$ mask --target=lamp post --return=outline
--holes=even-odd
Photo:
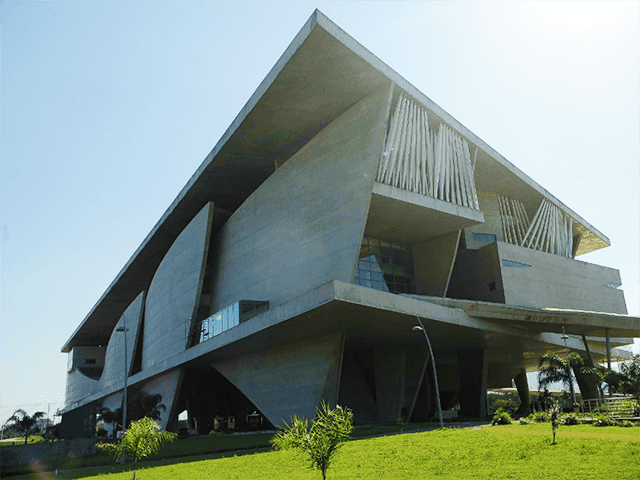
[[[567,371],[569,382],[570,390],[572,397],[572,410],[575,404],[577,403],[571,373],[571,367],[570,363],[569,352],[567,344],[567,340],[569,337],[565,332],[565,328],[563,325],[563,334],[561,337],[564,341],[567,359]]]
[[[123,436],[126,430],[127,412],[127,382],[128,378],[127,357],[127,332],[125,316],[123,313],[123,326],[116,328],[116,332],[124,332],[124,382],[123,405],[122,434]],[[121,464],[124,464],[125,460],[124,453],[121,458]]]
[[[412,329],[413,332],[422,331],[425,337],[426,341],[429,351],[433,370],[437,404],[438,412],[439,416],[440,428],[444,428],[443,421],[443,416],[441,407],[439,387],[437,374],[434,356],[430,340],[422,322],[420,317],[416,316],[421,326],[414,326]]]

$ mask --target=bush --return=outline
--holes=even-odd
[[[623,420],[619,425],[619,426],[624,427],[630,427],[634,426],[634,423],[630,421],[626,420]]]
[[[492,425],[505,425],[512,424],[513,420],[508,411],[507,411],[502,408],[498,408],[494,415],[492,419]]]
[[[622,408],[625,410],[630,410],[633,416],[636,417],[640,416],[640,404],[637,400],[633,399],[631,400],[624,400],[622,403]]]
[[[581,419],[578,414],[572,413],[567,414],[561,415],[560,421],[562,425],[578,425],[582,423]]]
[[[529,417],[523,417],[519,419],[519,424],[522,425],[526,425],[535,423],[537,423],[530,419],[530,415]]]
[[[530,416],[529,414],[529,419],[534,422],[540,423],[549,421],[549,413],[544,411],[533,412]]]
[[[593,416],[595,417],[597,421],[596,420],[595,426],[616,426],[619,424],[618,423],[612,415],[606,414],[597,414]]]
[[[493,406],[496,410],[495,411],[496,414],[500,410],[504,411],[510,414],[514,413],[517,408],[513,400],[509,398],[498,398],[493,401]]]

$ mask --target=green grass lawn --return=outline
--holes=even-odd
[[[453,429],[353,440],[346,443],[328,472],[328,479],[386,478],[397,479],[495,479],[507,478],[528,479],[640,479],[640,427],[596,427],[588,425],[564,426],[559,429],[556,446],[551,444],[551,426],[547,424],[497,426],[472,429]],[[142,480],[219,479],[321,479],[320,473],[309,469],[305,457],[292,453],[265,449],[261,451],[239,452],[143,462],[139,467],[137,478]],[[105,480],[131,479],[131,465],[112,466],[61,471],[57,478],[66,479],[94,478],[98,476]],[[33,476],[13,477],[17,479],[46,478],[36,472]]]

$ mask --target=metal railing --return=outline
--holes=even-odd
[[[617,418],[624,418],[633,417],[632,396],[617,395],[611,397],[588,399],[583,400],[583,411],[586,413],[607,413]]]

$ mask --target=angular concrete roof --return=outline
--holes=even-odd
[[[432,118],[441,120],[455,129],[474,147],[479,149],[476,171],[477,190],[490,190],[519,198],[529,210],[535,211],[542,198],[547,198],[577,221],[576,229],[583,234],[578,255],[611,244],[605,236],[490,147],[332,22],[320,12],[316,10],[257,89],[222,137],[83,321],[61,350],[67,353],[73,346],[105,344],[120,315],[142,290],[147,288],[155,270],[177,236],[206,202],[213,201],[217,209],[215,222],[219,226],[234,211],[273,173],[276,164],[281,165],[324,127],[355,103],[391,81],[427,108]]]

